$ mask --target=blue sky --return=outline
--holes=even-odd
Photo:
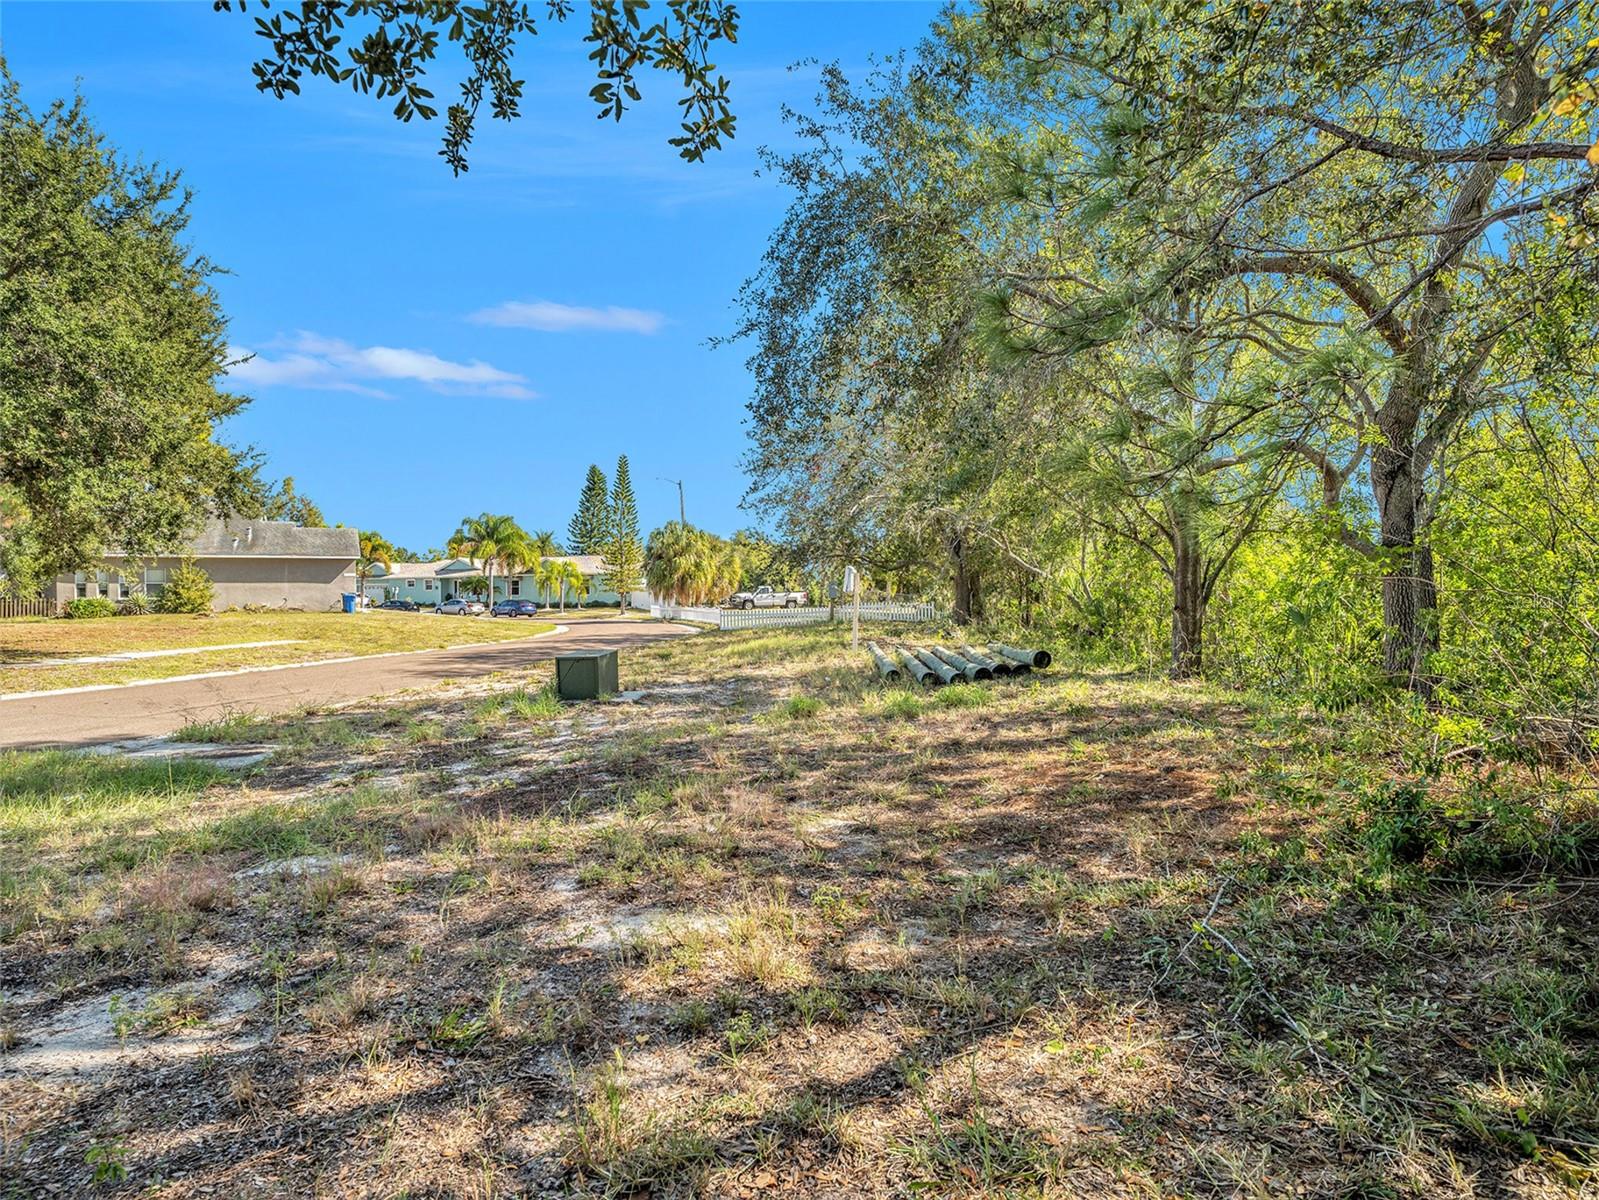
[[[759,518],[739,508],[747,379],[742,348],[710,350],[705,340],[733,328],[737,286],[755,267],[788,198],[774,180],[758,176],[758,147],[792,145],[779,106],[808,106],[816,90],[817,59],[862,75],[871,59],[915,44],[937,12],[927,3],[742,3],[740,41],[717,56],[736,100],[738,138],[703,164],[684,164],[665,140],[676,131],[673,81],[646,77],[644,102],[618,125],[595,120],[580,25],[553,26],[524,46],[517,62],[528,87],[519,122],[482,121],[466,176],[454,178],[438,155],[439,124],[397,123],[386,105],[316,80],[282,103],[255,91],[249,68],[258,53],[252,18],[212,12],[209,2],[92,4],[5,1],[0,17],[4,54],[34,107],[80,86],[101,129],[123,151],[181,169],[193,191],[193,245],[231,273],[216,279],[235,345],[258,355],[234,380],[255,402],[226,426],[227,439],[263,450],[273,476],[292,475],[332,520],[374,529],[415,550],[442,544],[462,516],[488,510],[563,534],[588,464],[628,454],[645,530],[676,516],[677,488],[657,477],[684,478],[690,521],[726,534]],[[457,77],[449,63],[433,91],[447,101]]]

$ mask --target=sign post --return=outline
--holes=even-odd
[[[844,591],[852,596],[852,649],[858,649],[859,639],[860,597],[861,584],[859,572],[852,566],[846,566],[844,577]]]

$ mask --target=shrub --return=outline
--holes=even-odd
[[[66,606],[66,616],[75,619],[86,619],[116,616],[117,606],[110,600],[103,597],[86,597],[72,599]]]
[[[155,604],[149,596],[142,592],[136,592],[124,598],[118,606],[117,611],[119,615],[129,616],[146,615],[155,611]]]
[[[212,610],[214,591],[212,580],[206,572],[191,560],[186,560],[170,572],[168,581],[160,599],[159,610],[165,613],[208,613]]]

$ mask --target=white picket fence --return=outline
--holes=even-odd
[[[679,606],[656,601],[649,605],[650,616],[673,620],[685,620],[703,624],[719,625],[720,612],[718,608],[706,606]]]
[[[843,603],[831,609],[824,606],[740,609],[677,606],[657,603],[651,605],[650,615],[716,625],[723,630],[820,624],[830,620],[847,621],[851,619],[851,606]],[[861,619],[865,621],[924,621],[933,619],[936,611],[932,603],[873,602],[861,604]]]

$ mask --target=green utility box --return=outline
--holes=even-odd
[[[558,697],[563,700],[595,699],[600,696],[619,693],[618,659],[616,650],[596,650],[561,655],[556,658],[556,680]]]

